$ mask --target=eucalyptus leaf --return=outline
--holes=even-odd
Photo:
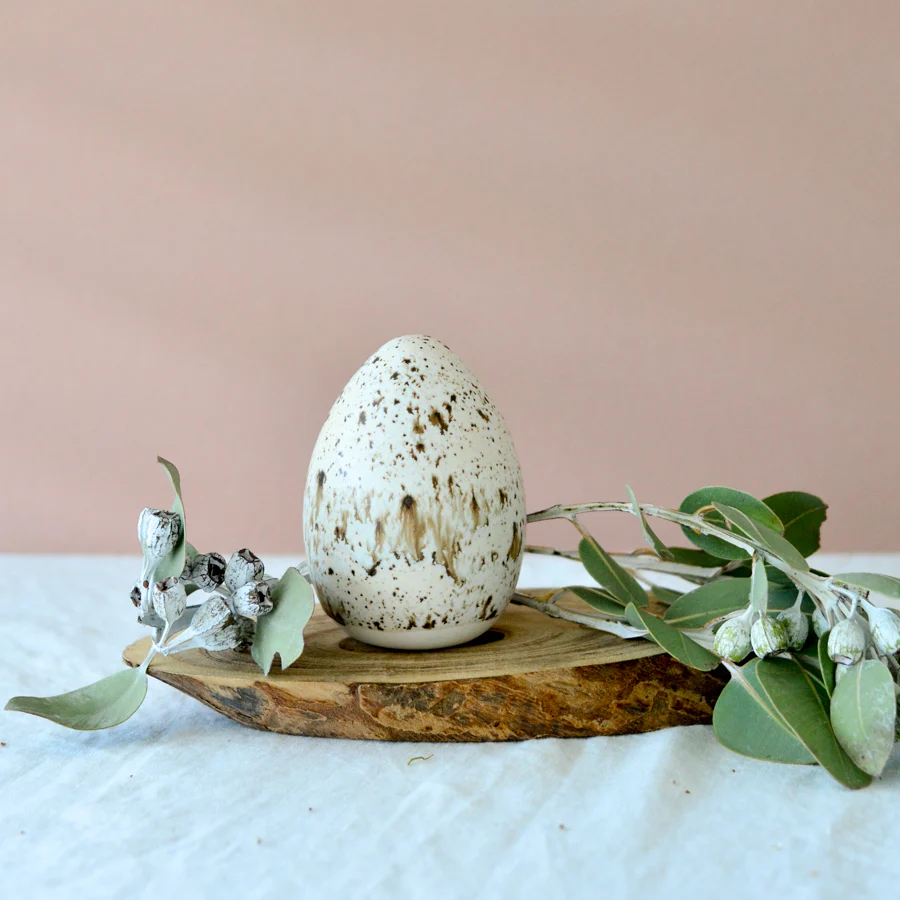
[[[718,667],[721,661],[719,657],[699,644],[676,628],[643,609],[638,609],[633,603],[629,603],[625,614],[632,625],[646,629],[650,637],[675,659],[684,664],[703,671],[710,671]]]
[[[782,535],[750,518],[738,509],[724,504],[714,503],[715,508],[729,522],[761,546],[780,559],[799,571],[808,571],[809,567],[805,559],[795,547],[786,540]]]
[[[759,557],[754,557],[750,582],[750,603],[756,613],[761,615],[765,615],[767,611],[768,595],[768,582],[766,574],[766,567]]]
[[[251,649],[251,656],[265,674],[269,674],[275,655],[279,654],[282,670],[288,667],[302,654],[304,646],[303,630],[311,617],[314,607],[314,597],[312,587],[295,568],[288,568],[283,576],[272,589],[271,596],[273,603],[272,611],[258,619],[254,638]]]
[[[630,486],[626,486],[626,491],[635,513],[639,520],[646,543],[656,552],[660,559],[667,560],[673,560],[672,555],[667,547],[659,538],[652,529],[647,520]]]
[[[830,630],[821,635],[817,641],[817,656],[823,685],[829,697],[833,695],[835,687],[836,673],[836,664],[831,658],[828,652],[828,639],[830,635]]]
[[[822,697],[824,703],[830,703],[830,695],[825,685],[822,672],[817,659],[802,652],[794,652],[791,655],[810,677],[813,681],[816,688]]]
[[[835,581],[878,593],[891,598],[900,600],[900,579],[887,575],[872,573],[842,573],[834,576]]]
[[[176,467],[170,462],[161,457],[156,458],[166,473],[175,494],[172,510],[180,516],[182,527],[179,541],[173,550],[156,565],[154,578],[158,581],[174,576],[180,576],[184,568],[186,555],[185,516],[182,498],[180,475]]]
[[[717,700],[713,712],[713,726],[718,741],[732,751],[756,759],[789,764],[813,764],[816,760],[773,707],[759,683],[757,670],[760,660],[754,659],[740,668],[732,668],[732,680],[727,684]]]
[[[580,586],[572,586],[565,589],[579,598],[593,608],[609,615],[624,618],[625,614],[625,605],[606,592],[598,589]]]
[[[66,727],[78,730],[98,730],[113,727],[127,720],[140,706],[147,692],[147,675],[143,668],[123,670],[94,683],[71,692],[49,697],[36,697],[20,696],[12,698],[6,705],[6,710],[22,712],[41,717]]]
[[[871,777],[857,766],[838,741],[833,730],[823,699],[814,681],[798,662],[792,658],[772,657],[759,662],[757,669],[760,685],[770,703],[819,763],[837,780],[846,786],[854,789],[866,786],[871,782]]]
[[[744,492],[725,487],[714,486],[701,489],[691,494],[682,501],[679,510],[684,513],[692,514],[705,507],[718,503],[741,510],[751,519],[780,533],[783,529],[782,524],[775,513],[760,500]],[[698,533],[686,526],[682,526],[682,530],[686,537],[699,548],[721,559],[735,560],[750,557],[749,553],[719,538]],[[711,512],[703,517],[712,524],[724,526],[724,520],[720,513]]]
[[[831,700],[831,721],[834,732],[841,746],[860,769],[872,776],[880,775],[891,753],[894,743],[897,707],[893,679],[887,667],[878,660],[864,660],[846,672],[835,688]]]
[[[700,568],[719,568],[722,564],[722,559],[714,556],[701,549],[692,548],[668,547],[669,552],[673,562],[683,565],[694,566]]]
[[[820,549],[821,544],[820,535],[822,526],[826,518],[828,507],[820,497],[804,492],[783,492],[766,497],[763,501],[780,519],[784,528],[783,535],[804,557],[808,557]]]
[[[793,583],[787,574],[771,565],[767,563],[766,568],[766,573],[771,592],[773,586],[790,587],[796,592],[796,588],[793,588]],[[752,567],[749,560],[734,568],[729,568],[728,574],[730,577],[745,578],[749,578],[752,573]]]
[[[579,544],[579,555],[582,563],[592,578],[618,600],[624,604],[632,602],[643,607],[647,602],[647,594],[631,574],[624,569],[590,536],[584,536]]]
[[[683,628],[698,628],[746,607],[749,603],[750,587],[749,580],[721,578],[683,595],[670,605],[664,616],[664,621],[674,627]]]
[[[683,592],[677,591],[657,585],[653,585],[650,592],[653,598],[665,606],[670,606],[682,596]]]

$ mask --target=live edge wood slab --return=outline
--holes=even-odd
[[[710,722],[714,703],[728,677],[722,669],[707,674],[682,666],[643,638],[628,641],[511,604],[486,634],[465,646],[429,652],[385,651],[353,640],[317,607],[307,629],[305,651],[295,665],[283,671],[276,665],[267,678],[246,653],[191,651],[154,659],[148,673],[244,725],[275,732],[333,738],[450,742],[510,741],[544,737],[578,737],[644,732],[672,726]],[[150,647],[146,637],[124,650],[125,663],[137,667]]]

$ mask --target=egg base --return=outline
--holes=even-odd
[[[457,625],[439,626],[430,629],[418,628],[404,630],[384,631],[361,626],[343,625],[344,630],[353,638],[369,645],[390,649],[417,651],[440,649],[459,645],[474,640],[490,628],[496,622],[496,618]]]

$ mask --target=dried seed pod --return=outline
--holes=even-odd
[[[872,606],[867,609],[867,614],[873,642],[880,655],[885,656],[892,656],[900,650],[900,618],[889,609]]]
[[[247,548],[234,552],[227,564],[224,577],[224,585],[230,592],[234,592],[249,582],[260,580],[264,574],[264,566],[261,560]]]
[[[253,620],[242,617],[236,617],[232,623],[207,635],[199,636],[199,642],[206,650],[215,650],[244,649],[250,643],[255,635],[255,624]]]
[[[837,623],[831,631],[828,641],[828,654],[833,661],[849,665],[855,664],[861,659],[866,647],[867,641],[865,632],[861,625],[854,619],[846,619]]]
[[[745,618],[742,616],[726,621],[719,629],[716,634],[713,649],[720,657],[736,663],[740,662],[751,652],[750,627]]]
[[[219,595],[214,595],[206,599],[194,615],[189,630],[195,635],[209,633],[231,623],[233,617],[232,612],[225,598]]]
[[[232,597],[232,608],[235,613],[244,616],[260,616],[269,613],[273,608],[269,585],[264,581],[251,581],[236,590]]]
[[[814,631],[817,637],[820,637],[829,631],[830,627],[827,618],[823,612],[817,607],[813,613],[812,618],[812,623]]]
[[[764,658],[788,649],[789,645],[789,636],[787,628],[783,622],[763,615],[751,627],[751,643],[754,651],[758,657]]]
[[[807,616],[802,613],[798,607],[793,607],[780,613],[776,618],[785,625],[788,633],[789,645],[791,649],[801,649],[804,645],[807,639],[809,632],[809,621]]]
[[[146,508],[140,513],[138,525],[138,536],[145,559],[151,562],[156,562],[167,556],[176,547],[181,536],[181,518],[176,512]]]
[[[152,593],[152,604],[154,612],[167,623],[174,623],[186,609],[186,594],[184,585],[174,576],[155,583]]]
[[[145,581],[136,581],[130,595],[130,599],[139,608],[138,623],[147,627],[160,628],[165,624],[155,611],[152,604],[149,582]]]
[[[213,595],[205,600],[195,612],[188,627],[165,645],[164,653],[178,652],[196,647],[203,647],[208,636],[232,624],[234,619],[231,609],[226,599],[219,595]]]
[[[223,556],[217,553],[198,554],[194,559],[189,578],[200,589],[206,591],[214,591],[223,584],[226,570],[226,562]]]

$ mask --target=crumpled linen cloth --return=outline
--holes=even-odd
[[[711,898],[887,896],[895,892],[900,871],[900,755],[895,753],[882,780],[859,793],[843,789],[818,767],[788,767],[748,760],[719,747],[708,725],[631,736],[496,744],[411,744],[325,740],[264,733],[237,725],[152,678],[146,702],[132,720],[110,731],[80,734],[22,714],[0,714],[0,897],[6,898],[356,898]],[[100,557],[0,556],[0,701],[19,693],[47,695],[73,689],[118,670],[122,648],[141,634],[127,595],[138,568],[137,559]],[[524,587],[584,581],[575,563],[531,556],[522,575]],[[831,571],[866,569],[900,574],[900,555],[823,555],[818,563]],[[280,572],[291,560],[279,557],[269,569]]]

